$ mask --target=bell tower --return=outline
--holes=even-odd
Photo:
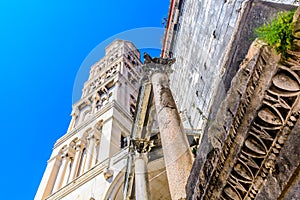
[[[91,67],[89,78],[83,87],[81,99],[73,105],[71,114],[72,118],[68,130],[55,144],[39,187],[34,200],[70,199],[77,200],[95,199],[94,196],[98,199],[104,199],[112,181],[117,177],[119,172],[123,169],[126,164],[126,159],[128,144],[128,139],[132,124],[132,118],[135,111],[135,106],[138,93],[138,82],[140,78],[141,67],[140,53],[132,43],[124,40],[116,40],[105,49],[105,56]]]

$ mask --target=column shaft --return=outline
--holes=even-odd
[[[67,157],[65,155],[62,159],[62,162],[57,175],[54,186],[53,191],[54,192],[55,192],[60,189],[65,173],[67,167],[68,161]]]
[[[89,142],[89,145],[87,153],[86,151],[87,156],[84,168],[84,172],[88,171],[90,169],[91,165],[91,164],[93,153],[95,140],[94,142],[94,136],[92,136],[88,138]]]
[[[98,155],[97,153],[99,149],[99,141],[97,140],[94,145],[92,157],[92,166],[95,166],[98,160],[98,157],[97,159]]]
[[[76,147],[76,150],[73,163],[70,174],[70,177],[68,182],[69,182],[74,179],[76,178],[78,171],[81,156],[82,152],[82,149],[80,147]]]
[[[148,180],[147,161],[147,153],[140,153],[142,154],[137,154],[137,156],[135,160],[135,185],[136,199],[140,199],[147,200],[149,199],[149,189]]]
[[[71,169],[70,167],[71,161],[70,157],[67,157],[66,160],[67,160],[66,164],[65,171],[61,186],[65,186],[68,182],[70,174]]]
[[[51,173],[49,177],[49,181],[48,179],[47,185],[44,191],[44,193],[42,197],[42,199],[44,199],[52,193],[54,187],[55,181],[55,177],[58,175],[59,169],[61,162],[61,158],[59,157],[57,157],[54,162],[54,163]]]
[[[186,136],[183,129],[176,105],[169,87],[169,83],[168,77],[166,73],[156,72],[151,76],[153,87],[154,97],[157,115],[158,119],[158,123],[161,136],[162,145],[166,167],[167,176],[172,200],[177,200],[186,197],[185,187],[187,182],[188,177],[191,169],[193,160],[192,156]]]

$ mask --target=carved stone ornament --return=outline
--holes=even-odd
[[[144,62],[145,64],[152,63],[160,64],[165,65],[171,65],[177,60],[174,58],[160,58],[162,57],[155,58],[157,57],[153,58],[148,54],[145,51],[144,53]]]
[[[152,146],[153,146],[153,141],[145,140],[147,139],[134,139],[136,140],[132,140],[132,142],[134,150],[138,152],[139,153],[145,153],[150,151]]]
[[[286,141],[299,118],[300,112],[300,54],[298,50],[287,52],[291,55],[287,61],[279,61],[278,56],[271,48],[256,41],[251,48],[259,48],[255,54],[251,53],[252,57],[244,62],[240,71],[233,81],[245,87],[236,85],[238,88],[231,88],[226,99],[223,103],[224,109],[231,115],[223,125],[223,131],[217,132],[210,131],[211,139],[214,149],[208,154],[205,162],[202,166],[197,183],[193,193],[193,199],[203,199],[208,200],[212,199],[233,200],[255,199],[266,181],[268,175],[276,172],[275,165],[276,161]],[[234,91],[241,96],[235,105],[230,101],[231,95],[235,95]],[[299,40],[296,36],[295,43],[298,44]],[[300,12],[298,8],[296,14]],[[242,77],[246,77],[242,82]],[[300,30],[299,27],[294,30]],[[295,35],[299,32],[295,31]]]
[[[143,80],[150,80],[150,77],[155,73],[167,73],[168,75],[172,73],[173,71],[171,67],[172,64],[175,63],[176,59],[174,58],[153,58],[145,52],[144,55],[144,65],[142,66],[142,70]]]

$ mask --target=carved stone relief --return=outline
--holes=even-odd
[[[270,51],[270,47],[262,46],[259,51],[257,59],[248,60],[242,65],[238,76],[248,77],[246,81],[246,87],[244,88],[237,86],[237,89],[233,88],[230,90],[237,90],[237,93],[241,96],[239,100],[235,102],[237,108],[225,106],[227,115],[231,115],[229,122],[222,122],[224,131],[216,132],[211,132],[210,141],[213,147],[201,168],[192,199],[219,199],[226,200],[231,199],[235,200],[252,199],[256,198],[268,176],[276,171],[275,163],[279,154],[300,116],[300,104],[299,100],[300,92],[300,55],[298,51],[289,51],[290,57],[288,60],[279,62],[274,53]],[[226,100],[230,102],[230,96],[234,93],[230,93]],[[242,68],[247,65],[253,67],[249,67]],[[295,41],[297,45],[299,41]]]
[[[270,87],[267,91],[263,100],[263,104],[259,110],[249,130],[248,135],[245,140],[236,163],[235,164],[224,188],[221,195],[221,199],[254,199],[268,173],[274,171],[274,162],[290,132],[294,126],[299,117],[299,110],[297,104],[299,104],[299,98],[300,84],[299,74],[291,69],[292,65],[287,67],[279,64],[277,73],[272,79],[272,83]]]

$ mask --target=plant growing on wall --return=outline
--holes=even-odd
[[[256,29],[255,28],[255,33],[258,37],[258,38],[267,43],[277,51],[277,52],[282,54],[284,60],[288,58],[287,50],[293,50],[293,28],[294,26],[292,22],[295,11],[290,11],[292,12],[280,12],[277,17],[277,18],[272,21],[271,22],[260,27]]]

